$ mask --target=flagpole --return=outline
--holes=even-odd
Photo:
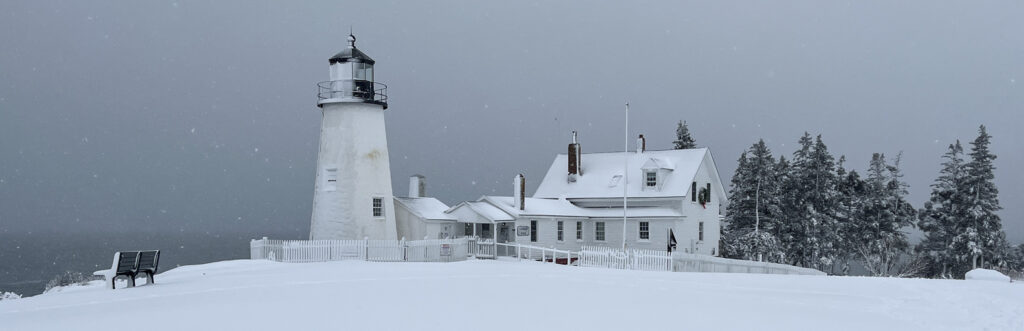
[[[623,220],[622,243],[622,248],[625,253],[626,249],[627,225],[627,210],[628,168],[628,159],[629,155],[628,151],[629,139],[629,134],[628,130],[629,126],[629,105],[627,101],[626,105],[625,120],[624,158],[623,179]]]

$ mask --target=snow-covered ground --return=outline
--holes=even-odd
[[[1020,330],[1024,329],[1024,284],[1014,283],[851,277],[645,272],[558,266],[533,262],[497,261],[470,261],[454,263],[400,263],[342,262],[289,264],[264,261],[239,260],[176,268],[157,276],[156,284],[112,291],[99,282],[23,299],[0,301],[0,330],[110,330],[133,324],[135,329],[322,330],[651,330]]]

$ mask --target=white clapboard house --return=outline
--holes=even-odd
[[[627,248],[668,250],[671,245],[674,250],[700,254],[719,255],[720,223],[727,201],[726,193],[711,153],[707,148],[676,150],[647,151],[641,135],[635,152],[582,153],[575,137],[566,154],[557,155],[532,198],[525,197],[525,176],[515,176],[513,197],[483,196],[477,200],[460,203],[445,211],[462,223],[462,235],[494,239],[500,243],[511,242],[576,251],[584,245],[622,247],[624,234]],[[626,225],[623,233],[623,195],[626,195]]]

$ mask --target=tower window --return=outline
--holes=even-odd
[[[372,199],[372,213],[374,217],[382,217],[383,215],[383,199],[378,197],[376,197]]]
[[[639,239],[642,240],[649,240],[650,238],[649,233],[650,235],[649,226],[649,222],[645,221],[641,221],[640,223],[639,221]]]
[[[595,222],[595,240],[600,241],[604,241],[605,239],[605,222]]]
[[[336,185],[337,181],[337,168],[329,168],[325,170],[324,176],[325,180],[324,191],[336,191],[337,187]]]
[[[646,186],[649,187],[653,187],[657,186],[657,173],[655,172],[646,172],[645,181]]]

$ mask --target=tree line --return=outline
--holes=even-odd
[[[942,169],[932,185],[930,199],[918,210],[907,199],[909,185],[903,180],[902,153],[888,157],[882,153],[874,153],[864,173],[846,168],[844,156],[834,158],[820,135],[813,137],[807,132],[798,140],[798,148],[788,159],[783,156],[775,157],[763,140],[759,140],[741,154],[733,177],[722,232],[721,252],[725,257],[790,264],[842,275],[849,274],[851,263],[858,262],[872,275],[960,278],[972,268],[991,268],[1021,270],[1024,266],[1024,244],[1013,248],[1006,240],[997,211],[1001,209],[995,182],[993,161],[996,157],[989,149],[991,137],[982,125],[966,156],[959,141],[951,145],[942,157]],[[676,148],[694,148],[695,144],[685,124],[681,122],[677,127]],[[912,246],[906,232],[916,227],[924,233],[924,239]]]

